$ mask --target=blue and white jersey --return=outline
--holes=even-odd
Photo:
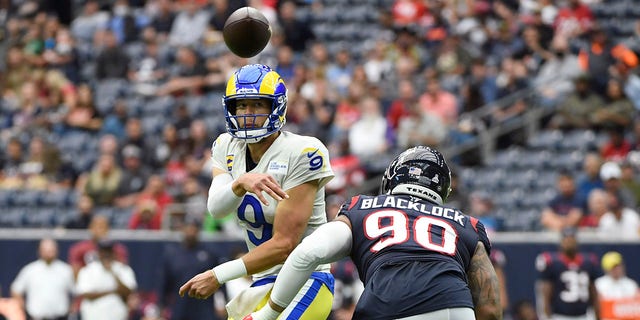
[[[314,201],[313,211],[304,234],[303,238],[310,234],[318,227],[327,222],[326,215],[324,193],[324,187],[334,176],[331,166],[327,148],[321,141],[313,137],[298,135],[282,130],[279,136],[268,149],[257,164],[250,172],[270,174],[285,191],[289,190],[304,183],[315,180],[319,181],[319,188]],[[240,226],[246,231],[244,236],[248,249],[251,250],[272,237],[274,219],[278,202],[271,197],[265,194],[266,199],[270,202],[268,206],[263,205],[254,194],[247,193],[235,213]],[[247,171],[246,155],[247,145],[245,141],[233,138],[227,133],[223,133],[217,138],[212,147],[212,158],[214,167],[228,172],[235,180]],[[254,275],[254,279],[277,274],[281,267],[279,265]],[[329,272],[329,265],[322,265],[316,270]]]

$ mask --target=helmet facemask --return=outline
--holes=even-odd
[[[262,95],[260,96],[236,95],[223,98],[223,104],[225,108],[225,115],[227,132],[231,134],[234,138],[242,139],[248,143],[256,143],[268,136],[280,130],[286,122],[286,118],[284,115],[286,112],[286,96],[281,96],[277,98]],[[267,114],[255,114],[237,115],[235,103],[240,99],[267,99],[271,101],[271,113]],[[256,123],[257,117],[267,117],[261,127],[249,127],[247,126],[241,127],[239,123]]]

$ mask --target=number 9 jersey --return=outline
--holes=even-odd
[[[467,271],[478,244],[482,241],[489,255],[491,246],[483,225],[476,219],[463,214],[458,210],[406,195],[381,195],[377,196],[356,196],[342,206],[339,215],[347,216],[352,226],[353,241],[350,258],[355,262],[361,279],[367,289],[360,298],[353,319],[385,319],[400,318],[447,308],[474,308],[471,292],[468,286]]]
[[[328,151],[322,142],[316,138],[294,134],[283,130],[252,170],[247,171],[247,143],[240,139],[236,139],[227,133],[221,134],[212,145],[212,159],[213,167],[227,171],[235,180],[243,174],[249,172],[270,174],[285,191],[307,182],[319,180],[319,188],[314,201],[313,210],[306,229],[303,238],[310,234],[318,227],[327,222],[326,215],[324,193],[324,187],[334,176],[330,163]],[[269,206],[264,206],[254,194],[246,193],[235,214],[241,228],[245,230],[244,238],[249,251],[272,237],[274,219],[278,202],[265,193],[265,197],[269,202]],[[281,267],[279,265],[254,275],[254,279],[277,274]],[[329,265],[321,265],[317,271],[329,271]]]

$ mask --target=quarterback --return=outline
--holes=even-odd
[[[281,130],[286,121],[287,91],[284,82],[278,74],[265,65],[254,64],[244,66],[235,72],[228,81],[223,99],[227,132],[220,135],[212,145],[213,177],[207,203],[209,213],[218,218],[233,214],[244,231],[244,238],[249,251],[242,257],[222,264],[196,275],[181,287],[179,294],[197,298],[206,298],[219,289],[225,282],[247,275],[253,275],[254,284],[227,304],[229,319],[240,319],[261,307],[268,301],[271,288],[284,261],[302,239],[326,222],[324,186],[334,176],[326,146],[316,138],[298,135]],[[280,319],[326,319],[331,309],[334,279],[329,272],[329,265],[323,264],[318,266],[283,313]]]

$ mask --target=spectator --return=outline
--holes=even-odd
[[[583,71],[591,75],[591,87],[599,94],[605,96],[607,89],[607,85],[611,77],[622,74],[625,75],[632,69],[638,66],[638,58],[635,53],[622,44],[615,44],[611,42],[610,37],[602,28],[598,27],[593,30],[590,34],[590,41],[588,45],[579,52],[579,62]]]
[[[406,114],[400,118],[396,136],[398,148],[407,148],[419,145],[437,147],[446,139],[448,131],[447,128],[439,118],[433,113],[423,111],[418,103],[415,102],[407,106]]]
[[[165,246],[160,271],[158,289],[159,304],[165,311],[163,312],[168,320],[188,320],[197,319],[208,320],[219,319],[214,309],[213,296],[205,300],[189,299],[180,299],[176,294],[181,284],[189,280],[192,274],[196,274],[205,270],[218,263],[218,258],[212,254],[200,240],[199,234],[201,225],[197,219],[187,219],[181,229],[181,243],[169,243]]]
[[[196,1],[186,1],[182,10],[178,13],[173,21],[170,33],[169,32],[168,43],[172,46],[194,46],[198,44],[207,29],[209,18],[209,14],[204,10],[202,10],[201,5]]]
[[[176,15],[174,11],[174,5],[173,1],[169,0],[159,0],[155,2],[156,6],[156,14],[152,18],[150,25],[157,33],[158,37],[158,41],[165,42],[168,36],[171,31]]]
[[[601,260],[602,268],[605,273],[606,274],[595,280],[595,285],[600,299],[617,299],[630,298],[639,294],[637,283],[626,275],[625,263],[621,254],[614,251],[609,251],[603,255]]]
[[[78,229],[85,230],[89,228],[94,217],[94,205],[92,200],[89,196],[85,195],[81,195],[78,200],[76,206],[76,212],[72,219],[67,222],[64,226],[67,229]]]
[[[135,14],[129,4],[129,0],[115,0],[112,7],[112,15],[108,23],[109,29],[113,31],[119,44],[128,44],[138,40],[139,30],[140,30],[149,23],[147,16]]]
[[[558,174],[556,185],[556,195],[543,210],[541,214],[541,222],[543,226],[549,230],[558,231],[568,227],[577,227],[583,216],[583,212],[585,207],[585,200],[577,194],[573,177],[570,172],[565,171]]]
[[[602,216],[609,211],[609,196],[607,192],[601,189],[593,189],[589,194],[587,200],[587,205],[588,211],[583,218],[580,223],[581,227],[593,228],[597,227]]]
[[[624,207],[632,208],[636,208],[636,201],[633,193],[622,185],[621,180],[622,176],[622,172],[619,164],[615,162],[607,162],[602,165],[600,172],[600,177],[604,184],[604,189],[608,192],[613,194],[617,194],[620,198],[621,202]]]
[[[202,93],[203,86],[205,85],[205,76],[208,74],[206,68],[201,58],[196,51],[187,47],[181,47],[177,50],[176,57],[177,66],[168,74],[169,81],[158,88],[157,95],[184,94],[198,95]]]
[[[80,63],[79,52],[76,46],[75,41],[69,30],[65,28],[62,28],[57,31],[54,42],[55,46],[44,51],[43,56],[49,67],[61,71],[67,79],[76,85],[80,80]]]
[[[95,106],[94,101],[93,92],[88,84],[83,84],[78,87],[78,96],[76,104],[68,106],[70,108],[65,116],[64,122],[67,128],[91,131],[98,131],[102,126],[103,121]]]
[[[148,167],[142,163],[141,158],[142,156],[141,151],[136,145],[127,145],[122,151],[123,163],[122,178],[118,187],[117,196],[115,200],[115,204],[120,207],[132,207],[136,202],[139,195],[143,190],[151,173]]]
[[[156,147],[146,137],[142,127],[142,122],[140,118],[134,117],[128,117],[125,126],[125,138],[121,140],[119,145],[121,149],[128,145],[135,145],[141,150],[142,154],[142,159],[144,163],[153,163],[151,160],[156,151]],[[116,150],[117,154],[114,155],[119,156],[119,150]]]
[[[592,115],[593,123],[596,127],[602,127],[613,126],[620,127],[624,129],[631,128],[632,122],[637,114],[636,110],[632,103],[625,96],[623,92],[623,85],[619,79],[610,79],[608,82],[606,91],[607,103],[600,108]]]
[[[123,178],[122,170],[120,168],[117,164],[114,156],[110,155],[101,155],[98,160],[94,168],[86,175],[84,180],[86,181],[81,188],[81,190],[91,197],[94,202],[97,206],[109,206],[113,205],[118,193],[118,188]]]
[[[102,137],[110,135],[114,136],[118,140],[124,140],[125,136],[125,127],[128,117],[128,112],[130,108],[128,104],[122,99],[117,99],[114,103],[112,112],[104,115],[104,120],[101,127],[99,135]],[[116,145],[117,148],[117,142]]]
[[[582,0],[569,0],[566,6],[560,8],[554,22],[555,33],[569,38],[577,38],[587,33],[593,27],[594,17],[588,5],[582,3]]]
[[[623,187],[631,192],[634,196],[636,203],[640,203],[640,181],[637,174],[636,167],[628,161],[625,161],[620,164],[621,169],[621,182]]]
[[[95,215],[91,220],[88,230],[91,238],[74,243],[69,249],[68,254],[68,261],[77,277],[79,270],[87,264],[97,259],[97,243],[107,237],[110,230],[110,224],[107,217],[99,215]],[[128,261],[128,250],[124,245],[117,243],[114,246],[115,257],[119,261],[126,264]]]
[[[315,36],[308,22],[297,18],[296,16],[297,8],[296,1],[286,0],[280,4],[279,8],[278,23],[284,35],[284,44],[292,49],[297,54],[301,54],[306,50],[308,42],[313,41]]]
[[[11,138],[6,145],[6,153],[2,158],[2,171],[0,177],[0,186],[5,189],[10,189],[22,186],[22,179],[20,175],[20,167],[25,160],[24,150],[22,144],[18,138]]]
[[[212,14],[209,20],[208,24],[211,29],[218,31],[222,31],[225,23],[228,17],[237,9],[243,7],[247,5],[245,0],[238,0],[234,1],[224,0],[216,0],[212,2]]]
[[[353,67],[350,52],[346,49],[340,49],[335,55],[333,62],[328,65],[325,73],[327,81],[337,92],[339,96],[343,97],[347,96],[347,93],[351,94],[351,79],[353,72]],[[362,86],[363,84],[358,84]]]
[[[589,77],[585,75],[581,75],[574,80],[575,91],[568,96],[563,102],[561,102],[556,113],[551,120],[549,127],[567,130],[576,129],[586,129],[591,128],[592,124],[591,119],[592,115],[604,104],[602,98],[590,90]]]
[[[598,153],[594,152],[590,152],[585,155],[583,160],[582,171],[578,175],[577,180],[576,178],[577,193],[582,199],[587,199],[592,190],[605,188],[599,174],[602,163],[602,159]]]
[[[382,114],[380,105],[378,101],[370,97],[366,97],[359,103],[359,107],[361,114],[360,118],[354,122],[349,130],[349,153],[359,157],[362,162],[367,162],[372,160],[387,151],[390,145],[387,139],[388,124]]]
[[[145,41],[142,56],[134,60],[128,74],[128,79],[132,82],[135,87],[134,90],[139,94],[145,96],[152,96],[156,95],[158,89],[167,74],[167,67],[163,58],[160,52],[160,45],[155,38],[154,40]]]
[[[424,4],[420,1],[414,0],[396,0],[393,4],[391,11],[392,11],[394,24],[397,26],[410,26],[418,24],[425,14],[427,9]]]
[[[109,13],[100,10],[99,0],[89,0],[84,3],[81,13],[75,18],[71,24],[71,33],[80,41],[84,43],[90,43],[92,40],[97,30],[106,28],[109,18]]]
[[[640,239],[640,216],[637,211],[632,208],[624,206],[618,193],[610,193],[608,195],[608,205],[609,211],[601,217],[598,223],[598,232],[603,238],[616,239]]]
[[[50,187],[48,173],[45,169],[51,169],[47,166],[52,159],[47,159],[46,145],[42,137],[36,136],[31,139],[29,146],[29,153],[28,158],[24,161],[20,167],[20,172],[24,181],[24,187],[28,189],[41,190],[46,190]]]
[[[442,89],[438,78],[432,76],[427,79],[426,91],[419,99],[419,103],[423,112],[433,114],[448,128],[450,128],[456,124],[458,118],[457,101],[455,96],[449,92]]]
[[[621,162],[626,159],[632,147],[630,141],[626,138],[625,133],[624,127],[617,125],[613,124],[606,127],[606,130],[608,138],[603,145],[600,146],[600,151],[602,156],[605,161],[611,161],[616,163]]]
[[[128,320],[129,308],[126,302],[129,296],[137,288],[137,284],[135,274],[131,267],[117,260],[114,249],[115,243],[111,240],[105,238],[100,240],[97,244],[98,259],[89,263],[80,270],[77,278],[76,289],[78,296],[82,298],[80,312],[82,319],[91,319]]]
[[[398,130],[401,118],[410,114],[409,108],[417,103],[417,99],[413,82],[407,79],[402,79],[398,84],[398,97],[391,102],[389,109],[386,114],[387,121],[393,130]]]
[[[536,267],[539,272],[539,281],[537,285],[541,293],[537,298],[537,304],[543,319],[565,319],[570,316],[576,319],[589,319],[587,313],[592,307],[598,319],[599,306],[594,282],[601,274],[596,255],[579,252],[575,228],[563,228],[561,234],[561,238],[559,252],[545,252],[539,255],[536,260]],[[574,279],[579,282],[570,282],[565,279]]]
[[[494,205],[493,201],[488,193],[481,191],[476,191],[469,195],[470,202],[469,215],[477,219],[482,222],[485,227],[488,236],[492,237],[494,233],[500,230],[500,221],[495,217],[494,212]]]
[[[141,217],[135,213],[131,218],[129,227],[132,228],[143,226],[154,229],[159,229],[162,224],[163,215],[167,206],[173,203],[173,197],[166,191],[164,182],[161,176],[155,174],[150,176],[144,189],[139,196],[137,202],[140,206],[140,213],[147,209],[149,210],[144,217],[146,218],[150,216],[152,219],[140,219]]]
[[[482,59],[476,59],[471,63],[470,72],[461,90],[463,91],[467,90],[467,95],[463,95],[463,99],[465,99],[462,104],[463,105],[462,112],[470,112],[487,104],[495,102],[498,94],[497,79],[496,80],[495,70],[486,65],[486,62]]]
[[[118,45],[117,38],[113,31],[105,30],[103,36],[104,47],[100,52],[95,59],[96,66],[95,75],[98,80],[111,79],[126,79],[127,76],[130,59],[122,47]]]
[[[160,230],[162,226],[163,215],[163,211],[159,209],[157,204],[153,200],[149,199],[145,199],[137,202],[137,208],[133,213],[130,219],[128,224],[128,228],[134,230]]]
[[[12,297],[16,298],[24,308],[29,319],[39,319],[66,320],[70,309],[70,299],[73,292],[74,282],[74,278],[72,268],[66,263],[58,259],[58,246],[56,241],[49,238],[45,238],[40,241],[38,251],[39,259],[24,266],[16,277],[11,286],[11,293]]]
[[[533,85],[536,86],[539,93],[544,100],[545,106],[547,105],[555,107],[557,103],[564,100],[574,89],[574,81],[582,72],[579,66],[577,55],[571,52],[569,44],[569,39],[561,36],[555,36],[551,43],[551,54],[545,62],[541,65],[540,69],[534,79]]]

